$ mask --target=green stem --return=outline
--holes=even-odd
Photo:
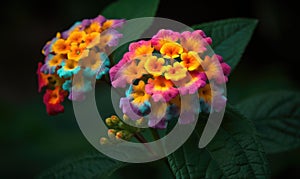
[[[139,133],[135,133],[134,136],[142,143],[147,143],[147,141],[143,136],[143,135]]]
[[[139,133],[135,133],[134,136],[138,141],[140,141],[151,154],[156,155],[154,151],[151,149],[147,143],[148,143],[146,139]]]

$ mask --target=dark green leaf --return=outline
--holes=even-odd
[[[268,178],[269,172],[268,166],[263,149],[256,135],[253,124],[238,112],[231,107],[227,107],[223,122],[218,132],[212,141],[203,149],[198,149],[198,144],[200,136],[205,124],[205,121],[200,121],[194,132],[188,141],[174,153],[168,156],[168,159],[172,169],[177,178],[235,178]]]
[[[300,93],[283,91],[268,93],[252,97],[242,102],[238,106],[245,115],[254,122],[260,137],[267,153],[273,153],[280,152],[300,147]]]
[[[215,52],[223,57],[226,62],[234,69],[238,63],[248,43],[257,24],[257,20],[253,19],[235,18],[237,19],[230,19],[211,22],[193,26],[194,29],[200,29],[204,31],[206,35],[211,37],[213,41],[212,47]]]
[[[81,157],[66,161],[45,172],[41,174],[38,178],[105,178],[109,177],[112,173],[118,169],[127,165],[126,163],[121,162],[117,161],[105,156],[98,152],[92,152],[94,153],[87,154]]]
[[[124,18],[128,20],[130,19],[142,17],[154,17],[159,3],[159,0],[149,0],[145,1],[135,0],[117,0],[119,1],[113,3],[108,6],[102,11],[102,15],[103,15],[108,18],[119,18],[124,19]]]

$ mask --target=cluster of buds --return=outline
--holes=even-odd
[[[109,137],[103,137],[100,139],[100,143],[103,144],[116,143],[125,140],[129,141],[136,134],[141,132],[142,131],[141,127],[145,127],[147,123],[145,119],[141,118],[135,121],[131,120],[127,115],[123,115],[123,120],[122,120],[115,115],[113,115],[110,117],[105,119],[105,122],[109,129],[108,128],[107,135]]]

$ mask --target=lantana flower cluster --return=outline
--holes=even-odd
[[[125,53],[122,59],[114,66],[109,70],[112,86],[116,88],[126,88],[126,96],[120,99],[120,107],[124,113],[133,120],[137,120],[143,117],[147,117],[148,121],[148,126],[154,128],[165,128],[168,121],[180,115],[179,122],[183,124],[188,123],[195,120],[195,115],[202,111],[207,112],[211,110],[220,110],[225,106],[226,100],[222,90],[218,89],[216,86],[226,83],[231,69],[229,65],[225,63],[220,55],[209,55],[209,45],[212,44],[212,39],[206,36],[202,30],[197,30],[192,32],[188,31],[180,33],[165,29],[162,29],[149,40],[143,40],[129,44],[129,51]],[[194,109],[190,104],[184,104],[182,98],[191,96],[198,93],[201,108]],[[213,89],[210,82],[216,84]],[[195,101],[195,99],[191,99],[187,101]]]
[[[93,85],[91,79],[95,78],[99,79],[108,72],[110,63],[107,54],[109,52],[110,48],[117,45],[118,39],[123,36],[115,29],[121,26],[124,20],[110,20],[100,15],[93,19],[86,19],[76,23],[69,29],[61,33],[57,33],[56,37],[54,38],[45,45],[42,51],[45,57],[44,63],[39,62],[37,72],[38,76],[39,92],[45,87],[46,91],[44,95],[43,101],[46,106],[48,114],[53,115],[65,111],[62,103],[67,95],[70,100],[83,100],[86,92],[91,90]],[[74,75],[79,75],[76,81],[71,80]]]

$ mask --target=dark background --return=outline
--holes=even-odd
[[[43,61],[41,50],[45,43],[53,37],[57,32],[67,29],[76,21],[97,16],[105,5],[109,4],[108,0],[102,1],[98,0],[83,0],[21,1],[12,0],[1,2],[1,47],[0,51],[1,57],[0,64],[0,110],[1,108],[0,131],[1,152],[0,161],[1,175],[11,178],[19,177],[26,178],[31,178],[43,170],[66,158],[77,155],[92,148],[82,135],[73,117],[72,110],[70,103],[66,103],[66,113],[55,117],[48,117],[42,102],[42,94],[37,94],[37,82],[35,73],[38,61]],[[274,90],[290,90],[299,91],[300,87],[298,82],[299,40],[299,27],[297,16],[298,7],[293,1],[281,0],[253,0],[203,1],[186,0],[178,2],[161,0],[156,16],[168,18],[190,25],[228,18],[239,17],[257,18],[259,23],[238,67],[231,75],[227,89],[230,102],[235,103],[254,94]],[[300,158],[299,151],[295,151],[269,156],[274,179],[285,176],[299,176],[300,166]],[[138,170],[133,167],[123,169],[116,176],[132,176],[129,171]],[[153,177],[160,174],[159,167],[152,165]]]

